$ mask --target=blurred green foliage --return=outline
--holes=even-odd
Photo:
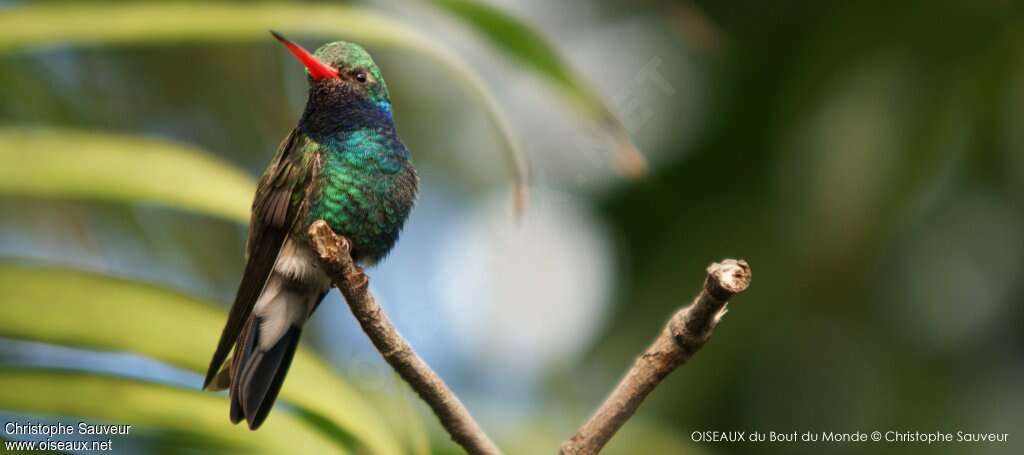
[[[525,178],[524,164],[502,114],[484,84],[454,54],[402,23],[368,9],[344,6],[158,2],[146,3],[40,3],[0,9],[0,51],[8,54],[43,46],[112,44],[134,46],[176,42],[204,43],[253,39],[270,28],[301,33],[337,34],[367,44],[405,48],[426,55],[464,81],[497,126],[515,175]],[[139,204],[153,204],[245,223],[254,179],[215,158],[187,146],[134,136],[51,128],[30,128],[6,126],[0,132],[0,156],[7,164],[0,175],[0,193],[6,197]],[[82,348],[139,353],[191,371],[200,371],[223,316],[206,305],[155,286],[68,269],[10,264],[0,267],[6,304],[0,336]],[[17,412],[133,421],[149,431],[189,435],[210,449],[238,446],[241,429],[223,433],[212,421],[223,399],[133,380],[79,373],[28,371],[3,375],[4,390],[22,390],[0,398],[0,409]],[[290,446],[286,435],[304,440],[303,450],[322,452],[333,442],[335,451],[364,447],[375,453],[398,453],[395,437],[384,423],[341,381],[316,359],[300,351],[283,396],[294,412],[243,445],[277,453]],[[550,49],[542,46],[540,55],[526,55],[506,46],[499,49],[551,78],[562,89],[590,102],[579,105],[582,113],[603,109],[598,98],[576,78]],[[14,108],[40,115],[59,125],[65,103],[37,99]],[[4,78],[11,93],[27,93],[14,87],[40,88],[24,71],[11,71]],[[506,16],[501,22],[515,30],[518,38],[543,43],[529,28]],[[124,394],[118,407],[109,406],[113,394]],[[478,16],[462,16],[470,24],[477,25]],[[411,444],[422,447],[414,430]],[[301,434],[320,430],[321,437]]]
[[[469,0],[432,0],[432,3],[463,19],[497,48],[504,51],[518,62],[551,80],[569,97],[596,116],[600,116],[607,110],[599,96],[577,77],[558,54],[545,40],[526,24],[502,11],[485,3]]]
[[[133,45],[175,42],[201,42],[242,41],[265,37],[268,29],[304,34],[332,35],[366,44],[401,48],[429,57],[465,84],[480,103],[496,128],[502,144],[499,155],[505,157],[517,185],[525,186],[526,170],[521,150],[508,127],[501,108],[495,104],[488,88],[461,59],[433,40],[401,22],[369,9],[351,6],[303,4],[298,5],[261,3],[247,5],[228,2],[172,2],[110,3],[106,2],[46,3],[10,8],[0,15],[0,52],[58,44],[110,44]],[[563,87],[575,88],[581,81],[562,79]],[[593,111],[597,106],[583,106],[583,112]]]
[[[251,432],[243,427],[234,427],[224,430],[224,400],[212,394],[127,379],[64,371],[26,370],[2,369],[4,387],[0,389],[0,408],[28,413],[78,418],[99,419],[111,422],[131,422],[135,435],[161,432],[174,434],[173,444],[167,440],[168,448],[207,447],[211,452],[232,453],[285,453],[300,448],[317,453],[343,453],[320,433],[313,430],[292,414],[288,414],[266,432]]]
[[[248,205],[255,190],[255,180],[235,167],[205,153],[185,146],[152,139],[75,131],[6,128],[0,130],[0,159],[9,165],[0,168],[0,194],[21,197],[59,198],[73,200],[97,200],[119,202],[151,202],[246,224],[249,217]],[[80,157],[88,157],[84,166]]]
[[[4,289],[5,309],[0,336],[106,351],[124,351],[137,353],[195,372],[205,372],[209,347],[215,344],[223,322],[223,313],[210,305],[167,290],[137,282],[60,268],[0,263],[0,288]],[[298,415],[315,424],[311,426],[325,431],[329,441],[348,441],[354,433],[357,441],[380,453],[399,453],[387,427],[350,386],[335,376],[327,366],[306,351],[298,351],[289,375],[290,387],[282,390],[282,397],[298,410]],[[59,397],[55,402],[74,396],[81,400],[80,409],[109,407],[110,400],[101,394],[76,395],[70,391],[65,395],[54,395],[43,389],[17,387],[7,382],[18,380],[15,376],[4,375],[2,380],[9,390],[21,391],[0,402],[2,409],[58,415],[69,415],[48,412],[51,408],[34,407],[32,398]],[[211,413],[202,414],[177,398],[165,397],[170,402],[179,401],[179,407],[127,405],[118,410],[121,420],[134,421],[132,416],[187,414],[191,412],[213,418]],[[200,399],[201,403],[220,403],[218,418],[223,421],[227,404],[223,397]],[[289,430],[282,428],[277,447],[286,447]],[[205,424],[196,430],[218,434],[210,428],[232,428],[225,425],[210,426]],[[49,381],[58,385],[64,376],[53,376]],[[158,391],[144,393],[153,395],[153,400],[161,399]],[[79,416],[94,416],[85,411],[72,414]],[[152,424],[160,430],[160,424],[139,421],[140,425]],[[96,413],[94,417],[109,418],[106,414]]]
[[[625,366],[669,313],[696,291],[705,264],[723,257],[745,257],[754,268],[752,289],[737,300],[712,341],[684,370],[667,380],[643,413],[684,430],[792,431],[955,430],[1014,432],[1022,418],[1020,389],[1008,385],[1021,380],[1024,262],[1021,142],[1011,140],[1022,118],[1021,82],[1024,78],[1024,23],[1013,1],[941,2],[698,1],[694,2],[608,2],[607,15],[657,13],[676,23],[680,39],[696,42],[682,18],[700,17],[711,25],[721,46],[699,52],[713,74],[713,100],[687,158],[654,169],[652,177],[606,198],[602,206],[628,255],[620,266],[628,283],[610,324],[586,361]],[[927,453],[936,449],[921,445],[791,445],[707,444],[714,452],[829,453]],[[1019,442],[1005,445],[942,447],[946,450],[1012,452]],[[619,372],[609,368],[587,395],[596,399]],[[944,340],[949,325],[978,320],[958,338]]]

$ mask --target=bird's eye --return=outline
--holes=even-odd
[[[366,83],[368,79],[366,72],[360,71],[355,74],[355,78],[358,82],[362,83]]]

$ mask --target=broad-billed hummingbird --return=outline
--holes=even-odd
[[[259,181],[253,203],[246,251],[247,263],[226,324],[204,380],[204,389],[217,390],[229,388],[231,422],[237,423],[244,418],[253,431],[264,422],[275,401],[296,350],[302,327],[331,288],[331,279],[323,272],[306,232],[314,221],[324,219],[334,231],[347,237],[352,243],[351,255],[358,264],[372,265],[387,255],[396,242],[416,196],[418,181],[409,152],[397,136],[387,85],[369,54],[361,46],[346,42],[331,42],[311,53],[277,33],[271,32],[307,68],[309,88],[307,103],[297,126],[289,133]],[[233,349],[232,360],[224,362]]]

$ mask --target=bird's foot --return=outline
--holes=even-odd
[[[362,267],[353,263],[351,268],[345,276],[346,281],[353,283],[353,289],[365,290],[368,286],[368,277]]]
[[[319,257],[320,261],[325,265],[329,274],[335,277],[342,276],[347,283],[351,283],[351,289],[362,290],[368,289],[368,278],[362,267],[355,263],[351,257],[351,240],[334,232],[324,220],[318,220],[310,226],[308,233],[314,249]]]

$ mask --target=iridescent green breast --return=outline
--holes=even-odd
[[[386,130],[361,129],[326,138],[317,143],[310,140],[310,146],[315,147],[321,161],[321,169],[314,187],[307,218],[308,224],[320,218],[326,220],[335,231],[348,237],[353,241],[353,256],[358,260],[372,263],[382,258],[394,245],[413,204],[417,188],[417,178],[410,161],[409,153],[393,133]]]

